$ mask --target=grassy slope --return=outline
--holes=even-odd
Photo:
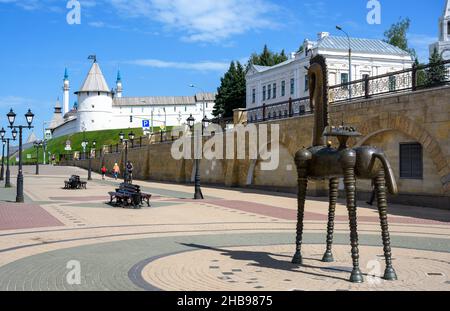
[[[60,154],[72,153],[75,151],[82,151],[82,147],[81,144],[83,140],[83,133],[77,133],[75,134],[68,135],[49,140],[47,143],[47,154],[50,152],[57,155]],[[118,129],[116,130],[109,130],[89,132],[84,133],[86,138],[90,142],[96,139],[97,145],[97,149],[104,145],[116,145],[119,141],[119,133],[122,131],[127,136],[131,129]],[[36,152],[35,148],[31,148],[23,151],[23,159],[25,164],[35,164]],[[138,138],[143,135],[142,128],[135,128],[137,129],[132,129],[137,139]],[[64,151],[67,139],[71,141],[72,152]],[[41,163],[43,160],[43,150],[39,149],[39,159]],[[27,159],[27,154],[31,154],[31,159]],[[15,164],[15,156],[10,160]],[[158,128],[154,128],[155,132],[161,130]]]

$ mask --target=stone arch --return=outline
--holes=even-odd
[[[380,115],[369,120],[362,125],[358,130],[363,134],[362,138],[357,141],[356,146],[361,146],[371,138],[378,134],[388,131],[395,130],[403,133],[421,143],[424,151],[428,153],[434,164],[441,179],[441,182],[445,193],[450,192],[450,167],[446,158],[439,144],[436,140],[423,126],[403,115],[395,113],[396,114]]]

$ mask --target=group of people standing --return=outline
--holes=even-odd
[[[126,169],[126,173],[125,177],[127,182],[132,183],[133,177],[133,173],[134,167],[131,161],[127,161],[125,168]],[[118,164],[119,163],[115,163],[111,171],[113,177],[117,180],[120,174],[120,168]],[[101,169],[102,179],[105,180],[105,177],[108,172],[108,171],[105,165],[103,165]]]

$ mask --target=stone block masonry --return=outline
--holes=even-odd
[[[449,209],[450,204],[450,86],[408,93],[392,94],[374,99],[356,101],[332,105],[330,115],[332,124],[337,125],[342,122],[355,127],[364,135],[360,138],[352,141],[352,145],[373,145],[384,149],[393,167],[399,185],[400,195],[390,200],[400,203]],[[201,183],[216,184],[231,187],[255,187],[273,190],[294,191],[296,184],[296,172],[293,158],[296,151],[303,146],[310,146],[312,139],[313,115],[296,117],[265,122],[269,124],[277,123],[280,128],[280,165],[276,171],[261,171],[261,160],[201,160]],[[171,142],[146,146],[129,150],[129,159],[135,164],[135,177],[140,179],[184,183],[192,182],[193,160],[174,160],[171,156]],[[408,179],[400,178],[400,143],[420,143],[423,148],[423,179]],[[101,159],[93,159],[93,168],[98,172],[103,162],[110,170],[116,161],[123,165],[124,155],[123,153],[107,154]],[[326,182],[313,185],[311,195],[325,195],[327,189]],[[358,186],[359,193],[363,196],[371,191],[370,183],[359,181]],[[87,168],[88,160],[64,163]],[[245,113],[236,113],[240,123],[245,122]],[[334,147],[338,143],[333,141]]]

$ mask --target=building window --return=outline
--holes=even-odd
[[[447,27],[448,27],[447,31],[447,35],[450,36],[450,22],[448,22]]]
[[[396,89],[396,77],[394,76],[389,76],[389,91],[395,91]]]
[[[263,89],[263,99],[265,102],[266,98],[266,86],[264,86]]]
[[[277,85],[275,82],[273,85],[273,98],[276,98],[277,96]]]
[[[308,75],[305,75],[305,84],[304,86],[305,92],[309,90],[309,80]]]
[[[268,88],[268,99],[271,99],[271,86],[269,83]]]
[[[285,81],[282,81],[281,86],[281,95],[283,98],[286,94],[286,85]]]
[[[423,149],[421,144],[417,143],[406,143],[404,144],[400,144],[400,178],[415,179],[423,179]]]
[[[185,106],[185,112],[187,112],[187,106]]]
[[[341,73],[341,84],[347,84],[349,81],[349,74],[347,73]]]
[[[295,79],[291,79],[290,84],[290,95],[294,95],[295,91]]]
[[[253,89],[252,92],[252,103],[254,104],[256,101],[256,89]]]
[[[176,112],[176,106],[174,106],[174,112]]]

